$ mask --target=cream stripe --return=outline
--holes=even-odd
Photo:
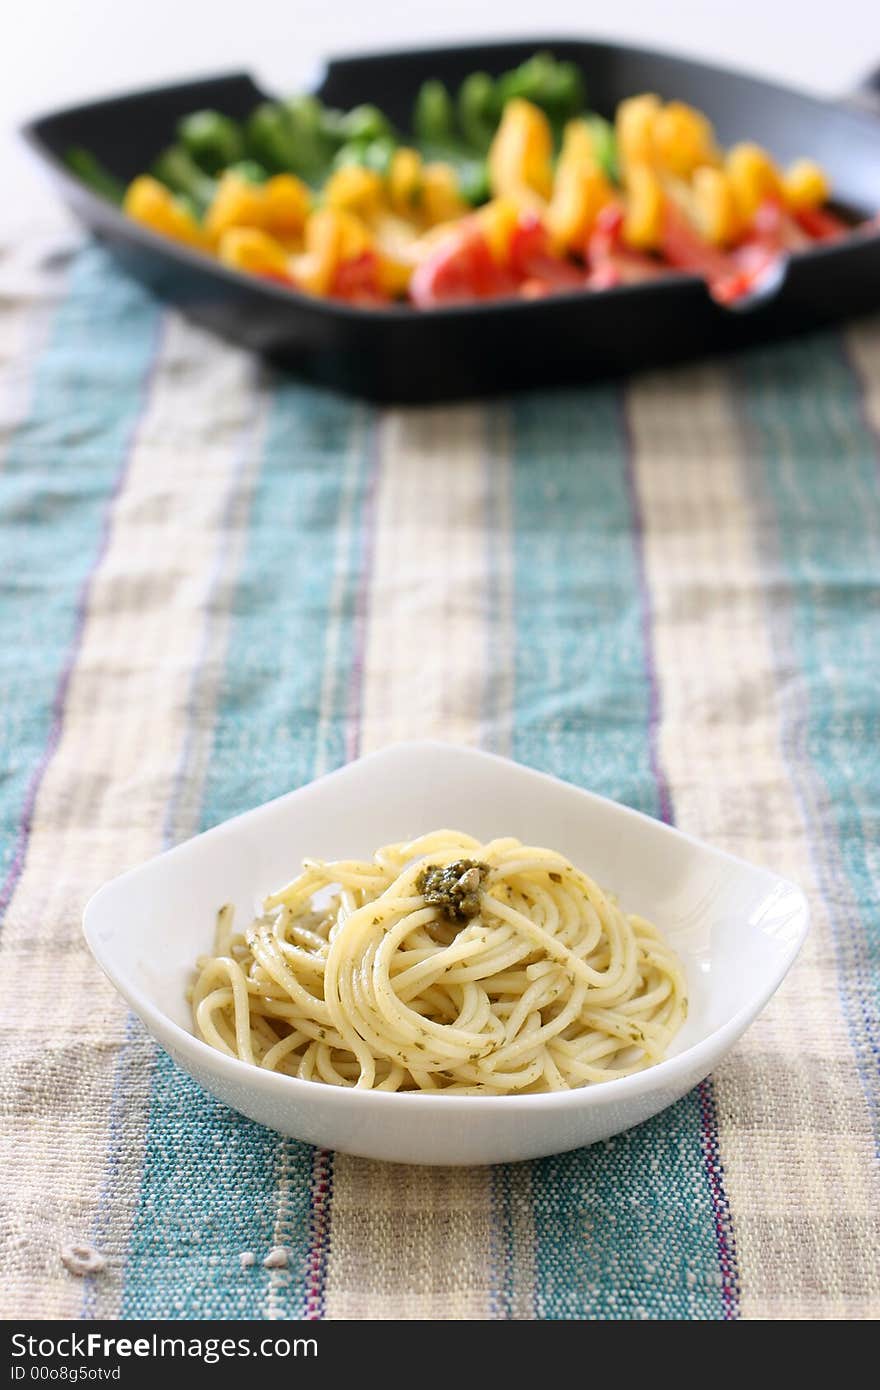
[[[485,677],[486,548],[484,412],[475,406],[444,410],[390,412],[383,421],[363,683],[361,748],[366,752],[398,739],[433,736],[470,744],[477,743]],[[491,1170],[450,1170],[383,1165],[337,1154],[334,1163],[331,1237],[325,1308],[328,1318],[483,1318],[490,1312]]]
[[[880,1209],[876,1169],[862,1162],[871,1127],[854,1068],[829,1068],[828,1064],[851,1053],[837,988],[830,925],[809,853],[807,826],[783,752],[781,726],[783,691],[765,606],[765,590],[741,464],[743,447],[721,371],[707,367],[671,376],[650,376],[629,390],[628,404],[644,530],[644,557],[654,616],[653,639],[662,714],[660,752],[680,826],[740,855],[769,866],[803,885],[813,907],[813,933],[782,991],[714,1076],[727,1195],[731,1201],[741,1274],[743,1316],[832,1317],[847,1314],[842,1291],[855,1283],[880,1311],[880,1276],[870,1248],[832,1238],[841,1210],[866,1213]],[[788,1247],[767,1238],[768,1222],[784,1217],[810,1223],[817,1248],[812,1281],[804,1282]],[[831,1105],[854,1117],[852,1131],[828,1143],[824,1116]],[[784,1132],[795,1124],[800,1130],[795,1148]],[[748,1124],[738,1121],[743,1108],[751,1115]]]
[[[9,1043],[2,1059],[1,1093],[33,1094],[33,1106],[10,1117],[0,1140],[0,1160],[10,1171],[24,1149],[33,1157],[29,1186],[12,1190],[4,1227],[13,1234],[1,1298],[15,1297],[15,1313],[30,1305],[46,1317],[75,1317],[84,1295],[82,1282],[66,1274],[58,1258],[63,1241],[89,1238],[105,1176],[110,1098],[125,1027],[125,1010],[88,955],[80,935],[81,906],[100,881],[160,849],[166,808],[184,739],[192,665],[201,634],[207,584],[217,561],[218,529],[235,454],[230,448],[246,421],[243,390],[251,364],[245,354],[208,347],[204,334],[174,319],[163,344],[146,413],[137,434],[124,486],[114,506],[108,547],[91,586],[87,617],[66,704],[62,734],[37,798],[25,868],[8,913],[0,955]],[[120,1279],[120,1250],[103,1278],[108,1303]],[[114,1200],[130,1206],[134,1195],[117,1187]],[[212,421],[212,443],[203,444],[206,419]]]
[[[380,444],[382,461],[376,504],[373,568],[370,582],[362,706],[362,752],[400,740],[431,735],[469,744],[478,741],[485,666],[484,612],[485,598],[485,494],[481,468],[484,449],[484,412],[475,406],[451,410],[395,411],[385,417]]]
[[[863,393],[863,406],[866,422],[874,434],[877,462],[877,486],[880,487],[880,322],[876,318],[869,324],[858,324],[847,333],[847,344],[852,364],[858,376]],[[875,832],[877,809],[866,806],[860,781],[856,776],[851,783],[851,793],[862,822],[865,858],[875,879],[880,873],[880,837]],[[870,501],[876,514],[876,503],[873,497]],[[876,585],[876,573],[872,576]]]
[[[866,413],[874,432],[880,434],[880,321],[875,319],[869,323],[855,325],[847,332],[847,345],[864,385],[864,400]]]
[[[214,720],[230,632],[233,595],[246,548],[251,501],[262,463],[262,442],[270,396],[255,392],[256,365],[243,359],[229,365],[223,388],[231,393],[221,417],[214,419],[214,445],[231,450],[227,490],[219,464],[205,484],[217,490],[217,510],[212,519],[214,561],[204,589],[200,643],[193,651],[193,664],[179,760],[169,787],[169,798],[162,833],[162,847],[184,840],[198,832],[205,783],[214,736]],[[100,1249],[119,1255],[108,1274],[95,1281],[86,1303],[87,1313],[98,1318],[118,1318],[124,1283],[123,1253],[127,1250],[139,1194],[144,1145],[152,1096],[155,1048],[139,1021],[132,1015],[119,1060],[113,1095],[119,1129],[112,1154],[112,1185],[101,1202]]]
[[[492,440],[485,459],[486,483],[486,541],[489,557],[490,587],[486,684],[487,698],[484,703],[483,742],[486,747],[508,757],[512,749],[515,693],[515,651],[516,635],[514,610],[513,501],[513,467],[510,410],[502,406],[490,411],[489,418],[492,424]]]
[[[39,357],[51,332],[55,315],[64,296],[63,276],[67,273],[70,257],[58,255],[58,240],[57,236],[50,239],[44,237],[36,244],[0,246],[0,471],[7,450],[27,413],[35,381],[35,369],[39,369]],[[37,274],[33,270],[34,261],[47,263]]]

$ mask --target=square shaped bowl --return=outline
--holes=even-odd
[[[672,1103],[707,1075],[772,997],[797,954],[808,927],[808,906],[799,888],[763,869],[751,866],[633,810],[502,758],[458,746],[421,742],[391,746],[211,830],[102,886],[85,909],[84,934],[100,966],[163,1048],[206,1090],[261,1124],[310,1143],[376,1159],[429,1164],[484,1164],[533,1158],[593,1143],[639,1123]],[[249,920],[263,897],[296,874],[302,857],[370,857],[377,847],[443,827],[460,828],[484,841],[507,834],[558,850],[619,896],[624,910],[649,916],[667,936],[685,964],[690,1000],[689,1016],[665,1061],[630,1077],[558,1093],[494,1097],[371,1092],[306,1081],[270,1072],[221,1054],[194,1036],[186,994],[197,956],[210,950],[218,906],[234,902],[239,920]]]

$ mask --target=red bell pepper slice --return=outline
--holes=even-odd
[[[488,244],[479,227],[472,223],[464,223],[443,241],[415,270],[409,286],[410,300],[419,307],[459,304],[516,292],[515,279],[494,261]]]
[[[661,236],[661,251],[667,263],[675,268],[695,273],[709,280],[720,280],[730,273],[731,263],[728,256],[704,240],[675,204],[667,198],[664,209]]]
[[[624,213],[621,203],[613,202],[606,205],[599,213],[587,242],[586,259],[589,269],[587,287],[594,290],[613,288],[625,284],[639,283],[662,277],[666,272],[664,266],[653,258],[625,247],[622,240]]]
[[[612,253],[622,248],[622,231],[624,219],[624,208],[620,202],[612,201],[601,209],[588,236],[585,251],[585,259],[588,265],[592,266],[603,261]]]
[[[662,278],[667,274],[667,270],[658,261],[636,252],[620,251],[609,253],[595,263],[586,281],[587,287],[593,290],[601,290],[628,284],[642,283]]]
[[[511,272],[523,284],[521,291],[529,298],[540,292],[548,293],[557,290],[582,288],[585,280],[584,271],[553,252],[547,231],[540,219],[532,213],[520,215],[512,234],[508,258]]]
[[[751,235],[732,252],[723,252],[705,242],[674,203],[668,202],[664,214],[662,248],[667,261],[677,268],[700,275],[707,281],[711,295],[720,303],[729,304],[756,290],[785,252],[793,248],[798,237],[782,207],[776,200],[769,200],[761,206],[756,214]]]
[[[802,250],[809,244],[809,238],[791,217],[778,199],[767,199],[759,207],[754,217],[751,233],[745,240],[760,242],[773,252],[778,253]]]
[[[793,213],[794,219],[803,232],[813,241],[825,241],[838,239],[849,234],[853,229],[838,216],[824,208],[804,208]]]
[[[375,252],[368,250],[350,260],[341,262],[336,268],[328,292],[330,297],[340,299],[364,306],[376,306],[387,302],[389,297],[380,287],[378,275],[378,259]]]
[[[749,234],[730,254],[731,269],[729,273],[713,280],[710,287],[715,298],[724,303],[730,303],[756,291],[777,266],[782,258],[792,252],[805,249],[810,243],[809,239],[789,214],[779,199],[773,198],[764,201],[755,214]]]

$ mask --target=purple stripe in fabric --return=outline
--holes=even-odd
[[[307,1275],[304,1315],[308,1320],[321,1320],[326,1311],[326,1287],[331,1228],[331,1208],[333,1185],[333,1153],[324,1149],[315,1149],[313,1156],[311,1187],[311,1219],[310,1223],[311,1245]]]
[[[710,1191],[715,1228],[721,1279],[721,1297],[724,1320],[736,1320],[740,1315],[740,1283],[731,1208],[724,1184],[724,1173],[721,1159],[715,1094],[711,1077],[707,1077],[698,1086],[701,1127],[701,1139]]]

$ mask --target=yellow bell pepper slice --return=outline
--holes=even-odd
[[[782,179],[783,196],[788,207],[793,211],[821,206],[830,199],[830,184],[825,172],[817,162],[811,159],[802,158],[796,161],[787,168]]]
[[[622,174],[626,178],[629,168],[651,165],[655,157],[654,132],[662,107],[659,97],[654,94],[648,93],[629,98],[619,103],[615,118],[615,132],[617,151]]]
[[[583,252],[586,239],[601,208],[607,204],[613,195],[611,186],[595,159],[593,138],[587,123],[582,120],[573,120],[566,125],[551,197],[546,214],[546,223],[556,247],[564,251]]]
[[[301,235],[312,204],[311,194],[306,184],[292,174],[284,173],[270,178],[263,187],[263,224],[266,230],[282,240],[293,240]]]
[[[204,223],[206,234],[216,244],[227,230],[234,227],[262,227],[265,219],[263,187],[252,183],[232,171],[222,176],[213,200],[206,214]]]
[[[440,161],[424,165],[421,176],[420,213],[425,225],[432,226],[462,217],[469,211],[468,205],[460,194],[457,173],[451,165]]]
[[[347,210],[331,207],[325,207],[313,213],[308,219],[305,229],[305,251],[292,259],[291,270],[297,284],[317,295],[326,294],[330,290],[336,270],[343,262],[356,259],[367,251],[374,249],[374,240],[369,230],[360,218]]]
[[[716,246],[728,245],[736,239],[742,229],[737,200],[731,180],[724,170],[704,165],[694,171],[691,184],[691,208],[697,227],[704,239]]]
[[[286,278],[290,276],[290,257],[284,246],[261,229],[252,227],[233,227],[224,232],[219,241],[218,252],[219,258],[223,263],[240,270],[251,273],[276,275]]]
[[[782,196],[782,180],[779,170],[767,152],[756,144],[746,142],[732,147],[726,157],[725,166],[735,197],[739,214],[744,223],[750,223],[762,202],[769,198]]]
[[[348,165],[335,172],[324,186],[324,200],[327,207],[368,216],[375,214],[380,208],[384,200],[384,181],[378,172],[356,165]]]
[[[656,171],[646,164],[631,166],[628,171],[624,218],[622,234],[625,242],[632,248],[651,251],[659,246],[662,236],[665,197],[662,183]]]
[[[687,180],[698,167],[717,165],[720,161],[712,125],[703,113],[683,102],[670,101],[657,112],[651,132],[654,156],[660,166],[676,177]]]
[[[388,210],[374,220],[370,226],[378,256],[378,286],[393,298],[405,293],[417,260],[420,231],[415,222]]]
[[[217,244],[229,229],[247,227],[261,229],[282,240],[294,240],[300,236],[311,205],[311,196],[305,184],[293,175],[283,174],[273,177],[262,185],[252,183],[233,172],[227,172],[221,179],[213,201],[206,215],[205,228],[209,237]]]
[[[126,191],[123,203],[124,211],[135,220],[162,234],[202,250],[207,250],[209,243],[197,221],[185,206],[178,201],[164,185],[149,175],[143,175],[134,179]]]
[[[405,295],[415,268],[414,264],[396,258],[381,251],[378,258],[377,277],[379,288],[394,299]]]
[[[400,216],[411,216],[417,209],[421,192],[422,170],[422,157],[417,150],[407,147],[397,147],[392,157],[387,177],[388,187],[388,197],[392,210]]]
[[[544,201],[551,196],[553,178],[552,173],[553,142],[551,127],[545,114],[535,105],[521,98],[515,98],[506,104],[501,122],[490,147],[488,158],[490,185],[494,195],[511,197],[528,202],[530,195]]]
[[[509,258],[512,238],[518,222],[520,209],[516,201],[509,198],[495,198],[481,207],[475,215],[488,245],[493,259],[499,264],[505,264]]]

